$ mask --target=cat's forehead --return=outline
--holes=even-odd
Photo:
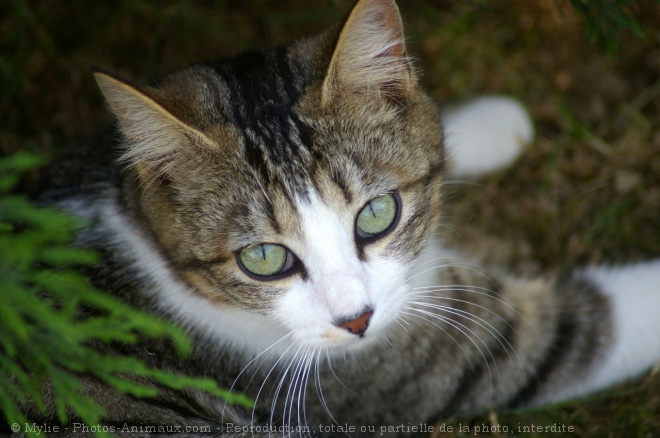
[[[209,182],[217,176],[229,179],[233,186],[237,183],[243,187],[237,203],[252,203],[265,192],[261,203],[268,206],[268,198],[306,199],[311,192],[336,203],[365,203],[370,196],[416,178],[425,171],[441,137],[435,113],[412,93],[408,96],[409,105],[398,105],[389,100],[358,93],[344,95],[329,103],[322,104],[320,94],[332,50],[324,49],[324,38],[299,42],[289,46],[266,51],[250,51],[217,63],[193,66],[166,76],[157,84],[158,100],[179,119],[204,133],[218,144],[217,163],[208,163]]]
[[[284,48],[271,51],[249,52],[221,63],[191,67],[163,78],[157,88],[161,102],[180,119],[218,141],[219,149],[233,153],[223,155],[223,161],[234,161],[234,167],[246,166],[257,171],[262,184],[280,183],[292,195],[304,198],[319,171],[327,170],[336,179],[347,172],[354,181],[359,173],[366,177],[375,172],[381,155],[388,149],[384,145],[397,141],[391,135],[394,125],[404,123],[395,117],[399,111],[388,111],[389,117],[384,123],[382,113],[372,107],[320,110],[315,93],[323,72],[313,72],[307,59],[292,55]],[[399,148],[399,155],[405,151],[400,144],[392,144],[391,148]]]
[[[160,94],[160,98],[166,101],[166,105],[186,122],[203,129],[211,125],[229,122],[243,129],[253,128],[257,125],[270,124],[280,116],[290,115],[292,109],[311,83],[318,79],[319,73],[309,64],[308,59],[297,51],[283,47],[270,50],[245,52],[219,62],[191,66],[162,77],[156,84]]]
[[[249,52],[222,62],[191,67],[163,78],[158,86],[160,97],[174,114],[188,124],[204,132],[219,143],[219,149],[233,152],[224,156],[224,160],[233,158],[239,165],[246,165],[258,172],[263,183],[267,185],[274,181],[278,181],[286,185],[288,191],[303,195],[313,160],[307,136],[307,126],[302,121],[296,105],[313,79],[313,75],[298,57],[288,55],[287,50],[283,48],[270,51]]]

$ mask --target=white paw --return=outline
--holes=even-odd
[[[533,140],[534,130],[531,119],[525,108],[515,100],[505,97],[491,96],[479,98],[457,107],[446,109],[443,114],[445,133],[445,142],[454,175],[474,177],[505,167],[517,158],[525,147]]]

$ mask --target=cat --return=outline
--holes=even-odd
[[[163,390],[156,399],[134,399],[81,375],[87,393],[106,409],[105,425],[169,425],[209,427],[201,436],[373,436],[389,425],[386,436],[414,436],[442,418],[497,407],[521,407],[562,400],[591,392],[645,371],[660,359],[660,290],[660,261],[578,270],[559,279],[525,279],[477,268],[433,233],[443,218],[446,180],[453,175],[475,176],[509,163],[533,134],[525,112],[509,100],[483,99],[443,115],[423,89],[405,48],[401,19],[394,0],[358,0],[341,26],[273,50],[248,52],[216,63],[190,66],[162,77],[150,86],[139,85],[102,71],[94,76],[118,124],[118,142],[84,151],[87,171],[61,178],[77,193],[60,197],[56,203],[92,222],[78,237],[79,244],[100,250],[104,259],[90,274],[95,284],[139,308],[179,323],[196,343],[191,357],[181,359],[165,341],[147,340],[130,352],[153,366],[185,374],[215,378],[221,386],[245,394],[256,402],[251,411],[194,390]],[[121,154],[115,166],[110,157]]]

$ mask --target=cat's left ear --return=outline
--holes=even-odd
[[[403,98],[408,90],[415,82],[412,65],[406,54],[403,27],[397,5],[393,0],[357,0],[340,33],[323,83],[322,100],[324,105],[343,93],[376,94],[396,100]]]
[[[157,99],[157,90],[149,87],[136,86],[109,74],[97,71],[93,74],[99,86],[117,120],[121,131],[126,139],[123,154],[120,159],[126,165],[135,167],[142,181],[187,181],[194,172],[191,171],[202,155],[217,148],[205,134],[177,117]]]

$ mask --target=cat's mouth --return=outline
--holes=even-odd
[[[362,350],[374,345],[380,345],[388,336],[391,329],[395,327],[399,308],[395,303],[385,302],[378,306],[365,306],[363,310],[343,319],[328,321],[321,323],[317,320],[313,321],[292,331],[292,342],[312,348],[319,348],[327,351],[332,354],[343,354],[350,351]]]
[[[377,339],[379,338],[377,331],[368,330],[361,334],[353,334],[343,330],[338,330],[335,328],[328,328],[321,333],[320,338],[320,345],[316,345],[316,347],[320,347],[332,352],[340,354],[349,351],[357,349],[361,350],[370,345]]]

